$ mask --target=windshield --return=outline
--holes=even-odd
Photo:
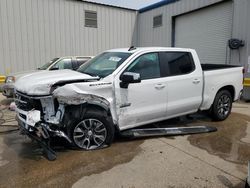
[[[41,70],[45,70],[49,68],[47,67],[50,67],[53,63],[59,59],[60,58],[55,58],[53,59],[47,63],[37,69]]]
[[[97,56],[81,66],[79,68],[77,71],[83,73],[93,76],[97,76],[101,78],[103,78],[111,74],[128,58],[132,53],[116,52],[105,52]]]

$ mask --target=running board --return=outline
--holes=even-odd
[[[206,126],[192,126],[190,127],[180,127],[162,128],[154,128],[136,129],[132,129],[120,132],[121,136],[128,137],[138,138],[143,137],[163,136],[169,136],[184,135],[193,134],[206,133],[218,131],[216,127]]]

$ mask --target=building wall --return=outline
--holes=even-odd
[[[151,45],[156,46],[171,46],[172,34],[172,17],[175,16],[192,11],[193,10],[218,2],[222,1],[220,0],[181,0],[174,3],[171,3],[167,5],[147,11],[139,14],[138,21],[139,22],[138,27],[138,35],[137,42],[139,46],[147,46]],[[163,24],[161,27],[153,28],[153,17],[160,14],[162,14],[163,18]]]
[[[0,0],[0,74],[6,74],[19,71],[34,69],[38,67],[56,56],[79,55],[95,55],[100,52],[107,49],[121,47],[127,47],[132,44],[138,46],[171,46],[172,36],[172,17],[185,13],[223,1],[224,0],[182,0],[142,13],[137,13],[136,11],[95,4],[74,0]],[[247,62],[250,55],[250,10],[250,0],[233,0],[234,7],[232,37],[244,40],[246,45],[239,50],[230,51],[231,63],[244,65],[248,69]],[[90,28],[84,26],[84,10],[92,10],[97,11],[98,19],[98,28]],[[163,14],[163,26],[155,28],[153,28],[153,16]]]
[[[144,12],[140,13],[138,17],[137,42],[138,46],[172,46],[172,23],[173,17],[208,6],[216,3],[223,2],[223,0],[181,0],[176,2],[157,8]],[[237,38],[245,41],[245,46],[239,50],[230,50],[230,64],[237,64],[247,66],[247,59],[250,54],[249,45],[250,32],[249,28],[250,18],[250,14],[249,10],[250,2],[249,0],[234,0],[233,3],[234,11],[232,21],[233,19],[232,28],[232,38]],[[153,28],[153,17],[160,14],[164,15],[163,16],[163,24],[161,27]]]
[[[231,59],[232,64],[237,64],[244,65],[246,69],[247,67],[248,56],[250,55],[250,14],[249,10],[250,6],[250,1],[248,0],[235,0],[233,1],[234,7],[233,24],[232,33],[232,38],[237,38],[243,40],[244,40],[245,44],[246,45],[238,50],[231,50],[231,55],[230,53]]]
[[[132,44],[132,39],[135,27],[136,15],[136,11],[89,3],[80,1],[68,0],[0,0],[0,74],[6,74],[19,71],[35,69],[46,62],[55,57],[71,55],[94,55],[108,49],[120,47],[128,47]],[[84,26],[84,10],[90,10],[97,11],[98,23],[98,28],[90,28]]]

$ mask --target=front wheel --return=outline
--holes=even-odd
[[[108,146],[112,143],[114,135],[114,127],[108,117],[106,117],[104,113],[100,111],[88,111],[84,116],[84,118],[70,128],[70,135],[74,145],[81,149],[86,150],[91,150],[98,149],[103,147]]]
[[[231,113],[232,105],[232,97],[230,92],[226,90],[223,90],[218,92],[215,98],[211,108],[210,111],[213,119],[219,121],[225,120],[229,115]]]

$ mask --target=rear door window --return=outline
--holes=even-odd
[[[162,64],[166,63],[169,65],[163,65],[161,66],[169,69],[165,72],[170,76],[181,75],[191,73],[193,70],[194,72],[195,66],[193,60],[190,53],[188,52],[165,52],[165,53],[163,56],[165,61],[160,63],[162,63]]]

